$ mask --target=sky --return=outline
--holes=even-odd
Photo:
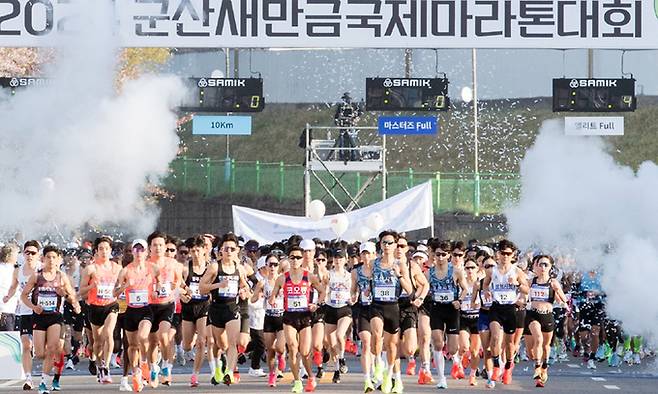
[[[250,76],[250,69],[261,74],[264,79],[264,91],[267,102],[303,103],[308,102],[337,102],[344,91],[349,91],[357,100],[365,97],[365,78],[378,76],[387,77],[404,77],[404,51],[397,49],[365,50],[352,50],[279,51],[253,50],[250,55],[250,50],[240,50],[239,67],[239,77]],[[587,78],[587,50],[478,49],[477,54],[478,82],[479,99],[517,98],[543,96],[551,96],[552,79],[563,77]],[[442,50],[413,50],[413,77],[436,77],[437,71],[446,73],[450,83],[449,95],[454,99],[459,97],[462,87],[472,85],[472,51],[468,49],[446,49]],[[627,51],[624,57],[624,72],[633,74],[636,81],[636,94],[658,95],[658,50],[644,51]],[[179,75],[199,77],[208,76],[215,70],[226,71],[225,53],[219,49],[214,52],[177,54],[169,64],[169,70]],[[594,78],[620,78],[622,74],[621,64],[622,52],[618,50],[594,50]]]

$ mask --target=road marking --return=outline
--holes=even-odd
[[[12,386],[13,385],[20,382],[20,380],[9,380],[9,381],[1,383],[0,382],[0,387]]]
[[[604,385],[603,387],[607,389],[614,390],[620,390],[620,387],[619,387],[615,385]]]
[[[570,368],[580,368],[580,365],[574,364],[568,364],[566,365]]]
[[[606,379],[601,377],[592,377],[591,379],[594,381],[606,381]]]

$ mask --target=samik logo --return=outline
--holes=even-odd
[[[10,87],[18,87],[39,86],[45,86],[51,84],[52,80],[45,78],[12,78],[10,81]]]
[[[387,88],[394,87],[426,87],[431,89],[431,79],[394,79],[388,78],[383,81],[383,86]]]
[[[19,82],[18,78],[12,78],[10,81],[10,86],[13,87],[17,87],[19,86]]]
[[[198,87],[203,88],[207,87],[208,85],[208,83],[206,79],[205,78],[201,78],[198,82]]]
[[[618,87],[617,82],[619,81],[615,79],[583,79],[579,80],[573,79],[570,82],[570,87],[574,89],[576,88],[591,87]]]

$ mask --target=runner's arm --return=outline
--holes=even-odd
[[[218,267],[218,263],[212,262],[208,267],[206,272],[199,282],[199,289],[200,293],[206,295],[215,289],[219,288],[219,283],[213,283],[217,274]]]

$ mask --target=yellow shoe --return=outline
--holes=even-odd
[[[383,394],[390,394],[392,389],[392,377],[386,372],[383,377],[381,388]]]
[[[303,391],[303,385],[301,380],[296,380],[293,382],[292,393],[301,394]]]

